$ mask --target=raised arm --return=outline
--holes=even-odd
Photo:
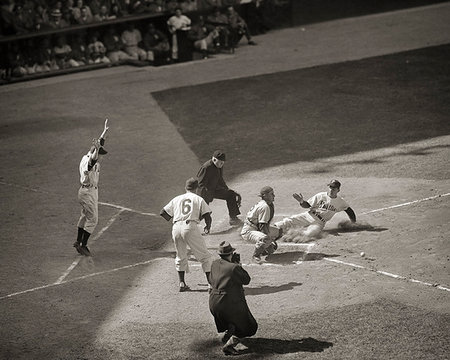
[[[306,208],[310,208],[311,206],[308,202],[304,200],[302,194],[300,193],[294,193],[293,195],[294,199],[296,199],[299,203],[301,207]]]
[[[104,128],[102,133],[99,138],[100,140],[101,143],[103,138],[103,144],[105,139],[106,139],[106,135],[109,129],[108,123],[108,119],[105,119]],[[101,145],[103,146],[102,142]]]

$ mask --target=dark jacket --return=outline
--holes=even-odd
[[[212,264],[210,275],[211,288],[209,298],[209,305],[211,313],[214,317],[218,333],[228,330],[229,324],[235,325],[235,331],[234,335],[238,337],[245,337],[254,335],[257,331],[258,325],[246,303],[243,285],[249,284],[251,278],[247,272],[239,265],[223,259],[216,259]]]
[[[216,190],[223,189],[227,190],[228,188],[223,178],[223,168],[217,168],[214,164],[212,160],[210,159],[202,165],[198,172],[197,176],[199,184],[199,195],[208,203],[212,201]]]

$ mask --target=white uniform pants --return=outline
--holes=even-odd
[[[282,229],[284,233],[288,229],[292,227],[310,227],[312,224],[315,227],[319,227],[322,229],[325,225],[325,223],[311,216],[308,212],[304,212],[304,213],[293,215],[289,217],[275,223],[274,225],[278,228]]]
[[[78,223],[78,227],[83,229],[89,233],[92,234],[98,222],[98,189],[92,187],[88,188],[80,187],[78,194],[78,198],[81,206],[81,214]]]
[[[176,251],[175,266],[177,271],[182,271],[189,272],[187,252],[187,246],[189,246],[193,253],[195,258],[202,264],[202,268],[204,272],[210,272],[213,259],[212,255],[208,250],[204,239],[196,222],[192,221],[186,224],[186,221],[179,221],[173,224],[172,235]]]

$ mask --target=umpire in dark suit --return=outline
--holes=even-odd
[[[209,306],[214,319],[218,333],[226,332],[222,337],[224,355],[235,355],[239,353],[234,347],[240,342],[239,338],[252,336],[257,332],[258,325],[246,303],[243,285],[248,285],[251,279],[247,271],[241,267],[239,254],[234,253],[235,249],[228,242],[224,241],[220,243],[218,251],[220,258],[213,261],[210,274],[210,285]]]
[[[225,153],[220,150],[216,150],[213,154],[212,158],[203,164],[199,170],[197,176],[199,184],[199,194],[206,202],[208,204],[214,200],[212,199],[219,199],[226,200],[230,219],[230,225],[236,225],[241,224],[240,220],[236,216],[240,214],[239,205],[240,207],[241,196],[236,192],[228,188],[223,178],[223,167],[226,158]]]

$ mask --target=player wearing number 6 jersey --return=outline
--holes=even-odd
[[[211,224],[211,211],[204,199],[196,194],[198,187],[198,180],[191,178],[186,181],[186,193],[178,196],[174,198],[161,210],[160,215],[169,222],[173,218],[172,236],[176,251],[175,265],[179,278],[179,292],[190,290],[185,281],[185,272],[189,272],[187,252],[187,246],[189,246],[195,257],[202,265],[203,270],[209,283],[209,275],[213,258],[212,254],[207,249],[206,244],[198,226],[203,218],[206,224],[205,230],[209,231]]]

